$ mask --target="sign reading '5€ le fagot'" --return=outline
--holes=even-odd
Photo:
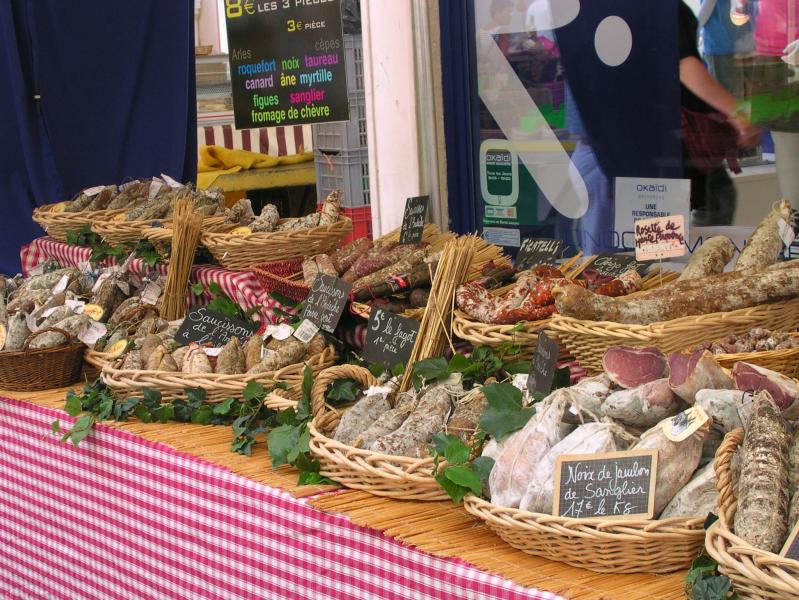
[[[226,24],[230,51],[229,55],[236,129],[242,129],[341,121],[347,121],[349,117],[341,11],[341,0],[225,0]]]

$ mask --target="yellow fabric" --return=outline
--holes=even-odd
[[[242,170],[262,168],[271,168],[281,165],[296,164],[313,160],[313,153],[309,152],[287,156],[276,156],[237,149],[230,149],[216,145],[210,146],[203,145],[200,149],[200,158],[198,165],[197,189],[205,189],[210,187],[219,176],[238,172]]]

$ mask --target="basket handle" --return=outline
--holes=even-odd
[[[714,468],[716,477],[716,487],[719,494],[718,502],[719,516],[726,521],[728,526],[731,526],[737,507],[737,501],[732,480],[732,460],[738,448],[742,444],[744,437],[744,432],[742,428],[738,428],[726,434],[726,435],[715,456]]]
[[[325,393],[329,385],[335,381],[341,379],[354,379],[366,388],[376,385],[377,381],[373,375],[365,368],[354,365],[340,365],[326,369],[315,378],[311,393],[311,410],[313,417],[317,417],[323,412],[325,405]]]
[[[56,327],[47,327],[36,331],[27,337],[23,344],[22,351],[26,353],[29,349],[29,346],[32,341],[41,334],[47,332],[55,332],[61,334],[65,337],[66,341],[61,345],[65,346],[73,343],[73,336],[63,329]]]

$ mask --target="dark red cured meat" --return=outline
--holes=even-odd
[[[534,275],[539,278],[543,279],[554,278],[561,279],[565,277],[562,271],[556,267],[549,265],[537,265],[533,270]]]
[[[664,354],[656,348],[634,348],[621,346],[609,348],[605,353],[602,360],[603,368],[611,380],[621,387],[629,389],[636,388],[647,383],[663,378],[667,368],[667,360]]]
[[[735,382],[735,387],[739,390],[757,392],[763,390],[767,390],[786,418],[792,420],[799,418],[799,385],[793,380],[779,373],[749,363],[739,362],[733,367],[733,378]]]
[[[669,356],[668,363],[670,371],[669,384],[672,390],[687,403],[693,405],[697,392],[703,389],[732,389],[734,385],[732,379],[714,359],[708,351],[696,351],[690,354],[674,353]]]
[[[492,324],[515,324],[522,321],[533,322],[543,320],[553,315],[556,311],[555,305],[551,304],[543,307],[534,307],[523,309],[515,309],[498,314],[493,319]]]

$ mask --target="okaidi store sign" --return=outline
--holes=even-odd
[[[690,214],[690,180],[677,179],[619,178],[615,179],[615,236],[619,250],[636,248],[636,222],[641,220],[675,216],[680,215],[686,217]],[[685,237],[687,241],[687,223],[684,227]]]

